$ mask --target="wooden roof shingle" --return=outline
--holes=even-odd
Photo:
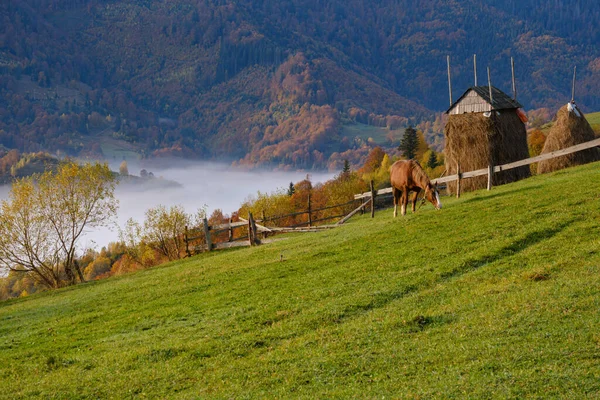
[[[523,108],[520,103],[513,99],[496,87],[492,86],[492,99],[490,99],[489,90],[489,86],[475,86],[466,90],[463,95],[450,106],[446,113],[448,113],[472,90],[476,92],[482,99],[492,106],[493,109],[497,110]]]

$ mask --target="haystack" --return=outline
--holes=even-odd
[[[528,158],[528,150],[526,140],[526,129],[515,109],[506,109],[487,113],[470,113],[450,115],[445,128],[446,145],[445,150],[445,162],[448,175],[457,174],[457,164],[460,164],[461,173],[469,171],[486,168],[490,165],[496,166]],[[530,176],[529,168],[525,166],[501,172],[494,174],[494,185],[512,182]],[[487,187],[487,176],[481,176],[461,181],[461,191],[471,191]],[[456,182],[448,182],[448,190],[451,194],[456,192]]]
[[[550,130],[543,148],[541,154],[548,153],[593,140],[595,136],[594,132],[586,119],[584,115],[574,103],[569,103],[558,110],[555,119],[555,124]],[[539,162],[538,167],[538,173],[546,173],[577,165],[583,164],[600,160],[600,152],[597,148],[593,148]]]

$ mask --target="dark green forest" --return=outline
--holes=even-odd
[[[276,1],[224,0],[123,1],[79,0],[10,0],[0,3],[0,145],[23,152],[51,151],[73,156],[110,159],[112,146],[123,143],[142,157],[170,156],[225,160],[250,167],[269,165],[284,168],[341,168],[344,158],[358,165],[375,143],[347,132],[390,132],[386,138],[388,147],[398,146],[400,137],[394,133],[411,124],[436,119],[447,108],[446,55],[451,56],[454,99],[473,83],[472,56],[478,54],[479,80],[484,83],[485,67],[491,67],[493,84],[510,93],[510,56],[516,60],[518,98],[527,110],[558,107],[570,99],[572,68],[578,66],[576,100],[585,112],[600,108],[600,61],[599,38],[600,3],[594,1],[486,0],[411,2],[400,0],[280,0]],[[425,134],[433,142],[436,131]]]

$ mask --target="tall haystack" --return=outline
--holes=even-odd
[[[528,158],[527,137],[525,126],[520,115],[520,104],[493,86],[491,99],[489,87],[485,86],[477,86],[467,90],[448,110],[449,118],[444,130],[446,139],[445,156],[445,163],[448,175],[456,174],[459,164],[461,172],[486,168],[490,165],[496,166]],[[529,168],[525,166],[494,174],[494,185],[512,182],[530,176]],[[470,191],[487,187],[487,176],[466,179],[461,182],[461,190]],[[456,185],[453,181],[448,186],[448,190],[451,194],[456,192]]]
[[[595,136],[594,132],[583,114],[576,105],[572,102],[559,109],[555,118],[555,123],[549,132],[541,154],[548,153],[593,140]],[[596,148],[589,149],[539,162],[538,167],[538,173],[546,173],[577,165],[583,164],[600,160],[600,151]]]

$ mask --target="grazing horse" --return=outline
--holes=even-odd
[[[408,199],[408,195],[411,190],[415,192],[412,202],[412,208],[413,214],[416,210],[415,207],[418,195],[421,190],[425,190],[425,198],[434,205],[436,209],[441,209],[442,207],[436,185],[432,184],[430,180],[418,162],[414,160],[401,160],[395,162],[390,168],[390,180],[392,187],[392,191],[394,198],[394,217],[397,217],[397,204],[401,198],[401,214],[405,216]]]

